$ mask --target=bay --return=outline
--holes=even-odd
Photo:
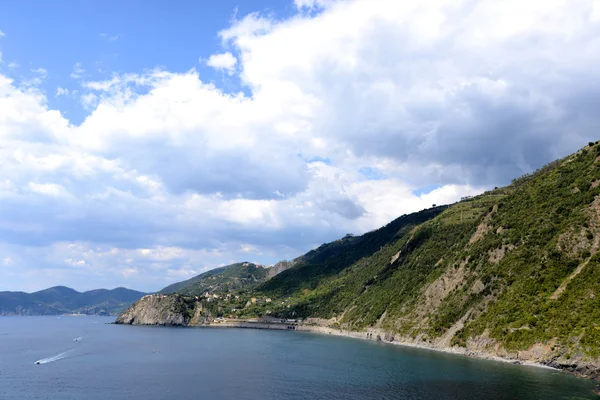
[[[110,317],[0,317],[0,400],[61,399],[304,399],[446,399],[450,400],[493,399],[597,399],[592,392],[595,383],[557,371],[469,358],[455,355],[340,337],[298,332],[216,328],[187,328],[124,326],[112,325]]]

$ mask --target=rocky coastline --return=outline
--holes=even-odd
[[[565,371],[577,376],[600,381],[600,367],[594,363],[575,358],[567,360],[563,357],[549,356],[548,352],[541,351],[539,346],[529,351],[512,353],[485,345],[486,340],[472,341],[466,347],[450,346],[442,341],[435,343],[420,342],[416,339],[402,337],[376,328],[369,328],[363,331],[350,331],[332,327],[329,320],[309,319],[301,322],[293,320],[279,320],[275,318],[239,320],[233,319],[215,319],[203,313],[202,304],[193,298],[175,295],[147,295],[121,314],[114,323],[124,325],[143,325],[203,327],[281,330],[289,330],[325,334],[386,343],[402,346],[436,351],[496,361]]]
[[[418,343],[412,341],[399,339],[388,333],[384,335],[367,332],[347,331],[334,328],[311,325],[301,325],[297,326],[298,331],[332,335],[371,341],[376,341],[393,345],[447,353],[475,358],[507,363],[557,370],[562,370],[578,376],[596,380],[600,380],[597,373],[595,375],[592,370],[583,366],[576,364],[565,365],[551,362],[541,362],[517,358],[512,358],[495,354],[479,351],[475,351],[462,347],[455,346],[453,347],[448,346],[444,347]]]

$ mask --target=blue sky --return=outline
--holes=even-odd
[[[37,76],[31,69],[44,68],[48,74],[42,87],[52,94],[58,87],[76,91],[79,82],[71,77],[75,64],[79,63],[85,71],[82,78],[89,80],[100,80],[108,78],[114,74],[138,71],[159,66],[173,72],[184,72],[196,67],[203,80],[212,82],[227,91],[242,90],[239,80],[216,71],[199,62],[199,58],[208,57],[221,49],[221,41],[217,34],[221,30],[227,28],[236,15],[246,15],[253,12],[263,12],[283,19],[295,10],[293,3],[278,1],[180,1],[173,2],[155,1],[99,1],[95,0],[71,1],[62,0],[54,2],[26,1],[18,2],[3,2],[0,6],[0,26],[7,37],[2,44],[2,50],[6,57],[5,63],[15,62],[20,65],[12,71],[11,75],[21,78]],[[49,106],[58,108],[75,122],[80,122],[87,114],[80,104],[69,101],[63,97],[48,96]]]
[[[60,284],[83,290],[121,285],[149,292],[216,267],[245,260],[269,265],[298,255],[350,232],[357,234],[374,229],[403,214],[446,203],[499,186],[596,140],[600,127],[597,115],[600,86],[600,4],[591,0],[474,1],[302,0],[259,2],[211,2],[88,1],[28,2],[0,2],[0,290],[36,290]]]

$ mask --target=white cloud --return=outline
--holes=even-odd
[[[297,8],[301,10],[304,9],[312,10],[322,8],[324,8],[328,6],[331,6],[337,0],[294,0],[294,4]]]
[[[597,0],[593,2],[592,8],[590,14],[590,21],[595,23],[600,21],[600,1]]]
[[[1,29],[0,32],[0,38],[7,36],[6,35]]]
[[[70,92],[69,89],[60,87],[57,87],[55,97],[66,96],[68,96]]]
[[[105,33],[100,33],[100,37],[101,37],[107,40],[111,41],[115,41],[119,39],[119,35],[112,35]]]
[[[71,78],[76,79],[82,79],[85,72],[85,70],[81,62],[76,62],[74,65],[72,72],[70,75]]]
[[[22,275],[10,277],[12,287],[33,285],[27,265],[40,266],[38,285],[53,283],[101,286],[127,284],[150,290],[220,265],[252,258],[265,264],[296,256],[316,245],[349,232],[359,233],[381,226],[401,214],[452,201],[507,182],[594,139],[600,127],[596,116],[600,89],[600,46],[592,1],[481,1],[474,3],[439,1],[383,1],[297,2],[298,14],[282,21],[255,13],[233,22],[231,27],[219,33],[225,52],[211,56],[205,64],[239,76],[249,94],[229,92],[203,80],[198,70],[176,73],[158,69],[114,75],[104,81],[87,81],[81,62],[74,65],[72,75],[83,86],[77,97],[90,113],[77,125],[49,107],[44,93],[0,75],[0,157],[3,175],[0,181],[0,253],[24,269]],[[66,89],[58,88],[55,96],[68,95]]]
[[[86,265],[86,264],[85,260],[76,260],[69,258],[68,258],[64,260],[65,263],[71,266],[77,267],[81,267]]]
[[[37,74],[40,75],[41,78],[46,78],[47,76],[47,70],[43,68],[39,67],[41,68],[31,69],[32,72]]]
[[[211,55],[207,61],[206,64],[211,67],[220,70],[224,70],[231,74],[235,71],[235,67],[237,63],[237,59],[229,52],[225,52],[227,53],[215,54]]]
[[[29,185],[30,190],[36,193],[52,197],[62,197],[67,195],[65,188],[61,185],[53,183],[40,183],[30,182]]]
[[[96,94],[92,93],[88,93],[81,95],[81,102],[85,110],[93,110],[96,106],[98,102],[98,97]]]

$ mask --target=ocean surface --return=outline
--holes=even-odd
[[[0,400],[57,399],[262,399],[453,399],[598,399],[592,392],[595,383],[555,371],[532,367],[520,366],[340,337],[298,332],[215,328],[176,328],[109,325],[114,319],[103,317],[0,317]]]

